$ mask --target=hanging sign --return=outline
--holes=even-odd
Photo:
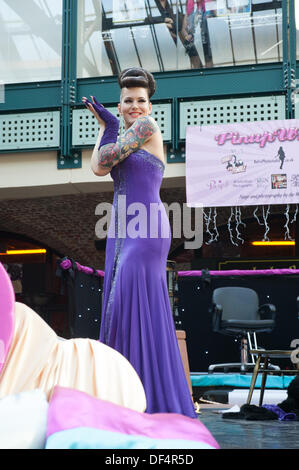
[[[299,200],[299,120],[294,119],[240,123],[222,125],[200,126],[188,126],[186,130],[186,181],[187,203],[189,207],[211,207],[264,205],[277,204],[297,204]]]

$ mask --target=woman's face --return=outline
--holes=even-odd
[[[123,117],[125,125],[125,129],[127,129],[140,117],[148,116],[151,113],[152,105],[149,100],[148,93],[147,89],[142,87],[137,87],[131,88],[123,88],[121,95],[121,101],[118,107],[120,113]]]

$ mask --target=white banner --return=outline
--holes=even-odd
[[[252,122],[233,124],[206,126],[188,126],[186,132],[186,180],[187,204],[191,207],[208,207],[286,204],[299,202],[299,120],[276,120],[270,121]]]

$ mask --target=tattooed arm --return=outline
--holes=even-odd
[[[92,168],[95,174],[102,176],[109,173],[113,167],[122,161],[135,151],[142,147],[142,145],[150,139],[153,134],[157,132],[158,127],[154,119],[148,116],[137,119],[133,125],[121,136],[117,140],[117,142],[104,145],[98,150],[93,152],[92,163]],[[103,131],[100,131],[98,141],[100,141]]]

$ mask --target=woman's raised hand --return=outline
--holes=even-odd
[[[82,97],[82,100],[85,105],[94,115],[98,121],[100,125],[108,126],[111,127],[116,128],[117,126],[117,132],[119,127],[119,122],[117,118],[101,104],[98,102],[94,96],[91,96],[92,102],[85,97]]]
[[[115,143],[117,140],[119,128],[119,120],[109,111],[101,104],[97,102],[96,98],[93,96],[91,96],[92,102],[85,97],[82,97],[82,100],[87,108],[92,112],[101,126],[105,127],[105,130],[101,140],[99,148],[104,145],[108,143]]]

